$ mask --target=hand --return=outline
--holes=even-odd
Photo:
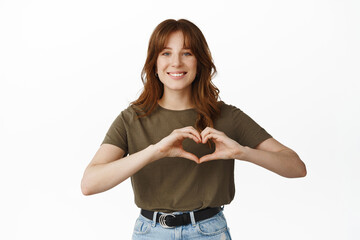
[[[201,137],[198,131],[194,128],[190,126],[189,127],[185,127],[180,129],[175,129],[171,134],[164,138],[156,144],[155,145],[157,148],[160,154],[160,158],[167,157],[181,157],[189,159],[194,161],[199,164],[199,160],[197,156],[184,150],[182,146],[182,143],[185,138],[189,138],[194,140],[197,143],[201,143]]]
[[[206,143],[209,139],[212,139],[215,144],[215,151],[211,154],[206,155],[200,158],[199,163],[201,163],[213,160],[220,159],[239,159],[243,150],[245,148],[238,143],[230,138],[224,133],[213,128],[209,127],[206,127],[201,133],[201,135],[202,143]]]

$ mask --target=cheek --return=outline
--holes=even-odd
[[[161,70],[162,63],[161,62],[159,58],[158,58],[156,62],[155,69],[158,74],[159,70]]]
[[[195,64],[192,65],[192,69],[194,74],[196,75],[198,71],[196,62]]]
[[[197,68],[197,60],[195,59],[192,63],[192,67],[196,72]]]
[[[165,59],[158,58],[156,64],[156,68],[159,72],[160,71],[165,68],[167,64],[166,65],[166,61],[163,60]]]

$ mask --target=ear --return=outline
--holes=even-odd
[[[158,78],[158,72],[156,64],[154,67],[155,76]]]

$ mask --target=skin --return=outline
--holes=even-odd
[[[182,32],[178,31],[171,34],[170,35],[163,51],[159,55],[157,61],[157,72],[160,80],[164,85],[164,93],[159,103],[162,107],[170,109],[179,110],[187,109],[193,107],[191,100],[191,84],[196,77],[197,61],[190,49],[184,48],[184,38]],[[183,78],[174,80],[169,73],[179,73],[184,72],[186,73]]]
[[[109,144],[102,144],[85,170],[81,183],[81,188],[84,195],[89,195],[106,191],[114,187],[130,177],[146,165],[165,157],[181,157],[189,159],[199,164],[209,161],[215,161],[218,159],[236,159],[250,162],[265,168],[284,177],[293,178],[306,176],[306,167],[297,154],[291,149],[285,146],[273,138],[268,139],[259,144],[255,149],[243,146],[228,137],[222,132],[210,127],[208,127],[200,133],[191,126],[176,129],[170,134],[155,144],[150,145],[146,148],[136,153],[123,157],[125,152],[119,147]],[[184,49],[184,39],[181,32],[176,32],[170,35],[164,50],[159,55],[157,61],[157,72],[160,79],[164,84],[164,93],[162,98],[157,102],[163,107],[168,109],[177,110],[189,109],[193,107],[191,100],[191,83],[195,79],[197,62],[189,49]],[[197,143],[205,143],[211,138],[215,144],[216,150],[211,154],[203,156],[200,159],[195,155],[185,151],[182,147],[182,141],[187,138],[191,139]],[[181,79],[173,79],[169,76],[168,72],[187,72]]]

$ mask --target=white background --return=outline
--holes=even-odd
[[[218,70],[214,83],[220,89],[221,99],[240,108],[253,118],[278,140],[296,151],[307,165],[308,175],[300,179],[286,179],[253,164],[240,161],[236,162],[236,196],[231,205],[224,208],[233,239],[255,240],[260,239],[292,240],[315,239],[360,239],[359,227],[360,219],[360,127],[360,70],[360,5],[358,0],[250,1],[121,1],[83,1],[79,0],[45,1],[36,0],[30,1],[0,0],[0,145],[0,239],[130,239],[134,222],[139,212],[133,201],[130,180],[104,193],[86,197],[81,194],[80,183],[84,170],[98,148],[113,120],[129,103],[138,97],[142,87],[140,73],[145,60],[148,40],[155,26],[167,18],[186,18],[198,25],[206,37]]]

